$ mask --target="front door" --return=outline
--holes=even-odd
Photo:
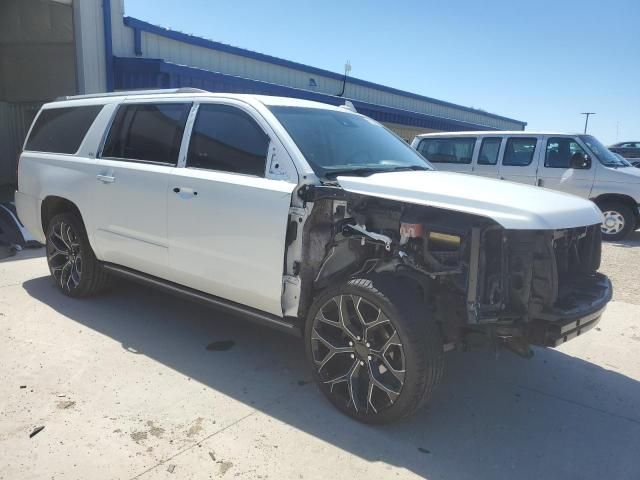
[[[186,103],[159,102],[151,104],[124,104],[119,107],[106,141],[101,157],[97,162],[98,170],[94,203],[94,239],[100,260],[114,263],[156,276],[164,276],[168,265],[167,226],[167,191],[169,178],[176,165],[185,122],[191,105]]]
[[[544,159],[538,171],[538,184],[543,187],[577,195],[589,199],[594,180],[595,168],[592,161],[585,163],[578,168],[571,168],[571,159],[574,155],[583,157],[587,155],[586,151],[575,137],[545,137]]]
[[[537,181],[537,170],[542,139],[535,137],[525,137],[516,136],[512,137],[507,137],[499,170],[500,179],[532,185],[535,185]]]
[[[170,270],[173,281],[210,294],[280,316],[282,312],[281,302],[287,222],[292,193],[298,180],[270,178],[267,160],[271,162],[274,155],[278,155],[280,165],[284,165],[287,154],[281,147],[264,121],[250,110],[232,104],[202,103],[198,108],[193,126],[184,168],[177,168],[172,176],[168,193],[168,225]]]

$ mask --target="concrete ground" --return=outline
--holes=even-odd
[[[0,479],[254,478],[259,479],[383,478],[476,479],[640,479],[640,306],[615,297],[598,328],[556,350],[537,349],[533,360],[524,360],[504,351],[496,360],[491,352],[448,353],[445,378],[429,408],[403,422],[383,427],[368,427],[349,420],[332,408],[310,381],[298,340],[134,284],[123,283],[109,295],[83,300],[65,298],[52,286],[41,250],[22,253],[0,263]],[[605,269],[618,268],[607,261],[631,249],[622,244],[605,247]],[[206,346],[219,341],[235,342],[225,351],[208,350]],[[42,425],[44,429],[30,439],[30,432]],[[623,268],[639,269],[628,263]]]

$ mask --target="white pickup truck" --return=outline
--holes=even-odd
[[[287,98],[208,93],[185,89],[173,91],[133,92],[69,98],[44,105],[33,123],[20,158],[16,202],[21,221],[46,247],[48,266],[61,292],[72,297],[88,296],[106,288],[111,278],[121,276],[197,300],[304,338],[308,364],[321,390],[338,409],[358,420],[371,423],[389,422],[411,414],[428,400],[442,376],[444,351],[467,345],[470,335],[529,357],[532,345],[553,347],[585,332],[598,322],[612,293],[610,281],[599,272],[602,216],[595,204],[577,197],[513,183],[433,170],[424,158],[380,124],[347,108]]]

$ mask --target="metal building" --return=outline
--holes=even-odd
[[[167,29],[124,15],[124,0],[3,0],[0,4],[0,185],[15,183],[15,161],[29,124],[41,103],[61,95],[141,88],[165,88],[191,86],[219,92],[236,92],[280,95],[309,99],[337,105],[349,99],[358,111],[383,123],[409,141],[415,134],[433,131],[487,130],[524,130],[524,122],[350,77],[345,82],[344,75]]]

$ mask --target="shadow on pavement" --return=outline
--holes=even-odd
[[[633,232],[624,239],[615,241],[607,242],[612,245],[624,247],[635,247],[640,246],[640,230],[638,230]]]
[[[628,377],[554,350],[538,350],[533,360],[525,360],[503,351],[497,361],[491,352],[448,353],[444,380],[429,408],[402,422],[383,427],[370,427],[356,423],[338,413],[308,380],[302,346],[299,340],[215,311],[132,284],[124,283],[113,293],[88,300],[72,300],[59,293],[46,276],[23,283],[28,294],[69,318],[120,342],[123,348],[146,356],[308,434],[335,445],[350,454],[367,460],[395,465],[430,479],[640,478],[640,383]],[[206,351],[207,344],[233,339],[234,347],[224,352]]]

